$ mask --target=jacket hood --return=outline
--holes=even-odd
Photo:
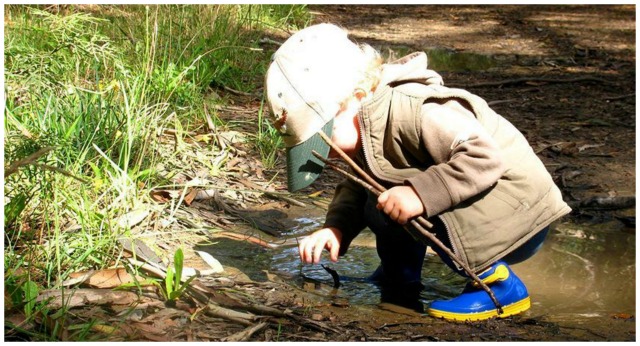
[[[415,52],[399,59],[382,65],[382,71],[380,84],[385,85],[399,83],[414,82],[428,85],[432,84],[443,85],[443,78],[436,72],[427,68],[427,55],[423,52]]]

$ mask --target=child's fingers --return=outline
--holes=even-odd
[[[300,242],[299,246],[299,250],[300,258],[303,263],[309,263],[310,259],[309,252],[309,247],[310,245],[309,238],[305,238]]]
[[[382,210],[385,206],[389,197],[389,191],[387,190],[379,195],[377,201],[378,202],[377,207],[380,210]]]
[[[399,207],[398,206],[394,206],[388,213],[389,216],[392,220],[397,221],[398,221],[401,211]]]
[[[326,241],[317,241],[313,250],[313,264],[316,264],[320,262],[320,259],[326,243]]]
[[[397,220],[396,221],[401,225],[405,225],[407,222],[409,218],[409,215],[405,212],[400,212],[400,214]]]
[[[338,258],[339,251],[340,247],[339,243],[331,241],[327,243],[327,247],[330,253],[330,257],[331,261],[336,262],[337,262]]]
[[[313,263],[314,255],[314,249],[316,246],[316,241],[315,237],[311,236],[304,239],[299,246],[300,256],[303,263]]]

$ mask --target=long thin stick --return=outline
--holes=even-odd
[[[475,282],[487,292],[492,300],[498,311],[499,315],[503,313],[502,306],[499,302],[490,288],[461,260],[433,234],[423,227],[432,229],[433,225],[421,216],[410,219],[410,224],[423,236],[443,250],[451,259],[464,269],[468,276],[472,278]],[[357,178],[345,171],[339,168],[314,151],[313,153],[317,158],[321,160],[331,168],[346,176],[348,178],[363,186],[373,193],[377,196],[387,190],[371,177],[363,170],[347,155],[337,146],[333,142],[322,130],[319,133],[323,140],[348,163],[350,167],[366,180],[368,184],[363,184],[363,181]],[[404,228],[415,238],[420,239],[410,228],[405,225]]]
[[[322,130],[319,133],[321,137],[334,151],[338,153],[343,160],[348,163],[351,168],[363,178],[380,193],[384,192],[387,189],[381,185],[371,177],[361,168],[343,151],[337,146],[333,142]],[[429,229],[433,228],[433,226],[430,222],[421,217],[422,221],[419,221],[422,225]]]

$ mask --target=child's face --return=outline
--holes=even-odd
[[[360,147],[360,130],[357,116],[361,102],[354,98],[346,102],[344,108],[335,116],[333,124],[332,141],[348,155],[353,157],[356,154]],[[333,158],[338,157],[337,153],[332,150],[328,155]]]

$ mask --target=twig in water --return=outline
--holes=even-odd
[[[262,188],[256,184],[245,179],[241,179],[238,181],[250,189],[254,189],[268,196],[273,198],[280,199],[289,203],[302,207],[307,207],[304,203],[289,197],[285,196],[281,193],[279,193],[268,191]]]
[[[326,271],[332,276],[334,283],[333,287],[335,288],[339,288],[340,286],[340,279],[338,274],[336,270],[333,269],[322,264],[321,263],[322,268]]]

